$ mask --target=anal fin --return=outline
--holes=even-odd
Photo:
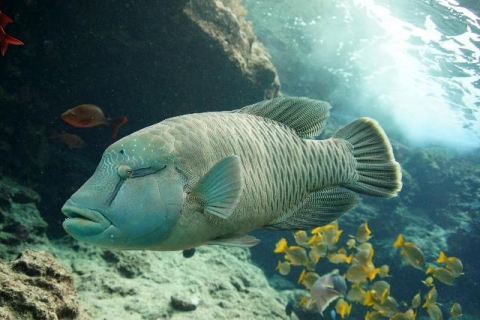
[[[306,230],[316,228],[314,227],[325,225],[335,220],[358,203],[360,199],[354,192],[338,187],[327,187],[313,192],[293,210],[292,214],[286,216],[279,220],[273,222],[265,227],[266,229],[277,230]]]

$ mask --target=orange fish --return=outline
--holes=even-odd
[[[82,104],[68,110],[61,115],[62,119],[69,124],[75,127],[79,127],[83,128],[88,127],[92,127],[100,125],[106,125],[110,127],[111,133],[113,138],[115,138],[117,134],[119,127],[128,122],[128,118],[126,116],[122,116],[117,119],[112,119],[105,117],[104,113],[98,106],[90,104]]]
[[[2,56],[5,56],[7,48],[9,44],[16,45],[24,45],[22,44],[24,43],[19,40],[14,38],[7,34],[6,33],[4,29],[7,24],[13,22],[13,20],[1,12],[0,13],[0,43]]]
[[[50,139],[62,143],[66,145],[71,149],[83,148],[86,145],[82,138],[74,134],[66,133],[67,132],[62,132],[62,133],[50,135]]]

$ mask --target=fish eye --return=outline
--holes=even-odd
[[[124,150],[123,149],[119,151],[120,154],[124,154]]]
[[[126,179],[126,178],[130,178],[132,174],[132,170],[129,166],[125,165],[121,165],[117,168],[117,172],[120,177]]]

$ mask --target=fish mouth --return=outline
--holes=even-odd
[[[103,214],[98,211],[75,204],[72,200],[68,200],[64,205],[61,210],[67,217],[63,224],[64,229],[72,236],[78,240],[82,240],[87,237],[95,236],[103,232],[112,225],[111,221],[106,218]]]

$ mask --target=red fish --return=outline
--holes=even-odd
[[[62,132],[62,133],[50,135],[50,139],[62,143],[66,145],[71,149],[83,148],[86,145],[82,138],[74,134],[66,133],[67,132]]]
[[[122,116],[117,119],[112,119],[105,117],[104,113],[98,106],[91,104],[82,104],[68,110],[61,115],[62,119],[69,124],[75,127],[92,127],[100,125],[106,125],[110,127],[111,133],[113,138],[115,138],[117,134],[119,127],[128,122],[128,118],[126,116]]]
[[[22,44],[24,43],[19,40],[12,37],[5,32],[4,29],[7,24],[13,22],[13,20],[1,12],[0,13],[0,43],[2,56],[5,56],[7,48],[9,44],[16,45],[24,45]]]

